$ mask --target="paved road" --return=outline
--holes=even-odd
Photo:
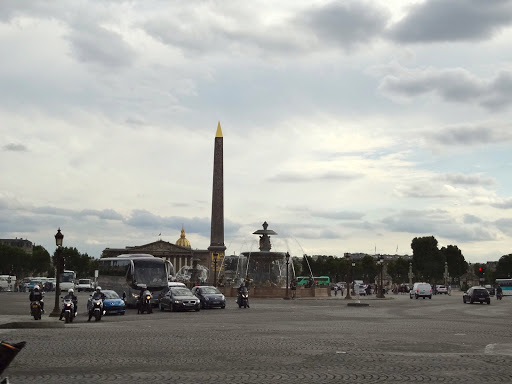
[[[432,299],[410,300],[407,295],[393,295],[391,300],[360,299],[370,307],[348,307],[342,298],[286,300],[270,299],[251,300],[251,309],[238,309],[231,298],[227,308],[184,313],[156,312],[150,315],[138,315],[132,309],[124,316],[109,316],[96,323],[87,323],[84,311],[86,294],[79,295],[81,313],[75,323],[58,328],[24,329],[0,329],[0,338],[12,342],[27,340],[27,346],[5,372],[13,383],[59,383],[68,380],[78,383],[94,383],[120,380],[124,383],[301,383],[446,383],[512,383],[512,297],[501,301],[493,300],[491,305],[463,305],[461,295],[437,296]],[[0,298],[0,324],[22,319],[30,323],[27,294],[1,293]],[[54,318],[42,320],[55,323]],[[47,298],[48,307],[54,307]]]

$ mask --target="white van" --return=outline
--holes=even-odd
[[[427,296],[430,300],[432,297],[432,286],[428,283],[421,282],[417,282],[416,284],[415,282],[413,287],[410,291],[410,298],[411,300],[414,296],[417,300],[420,297],[426,298]]]
[[[77,284],[76,285],[75,289],[79,292],[82,291],[93,291],[93,283],[91,279],[79,279]]]
[[[354,287],[353,291],[355,295],[366,296],[366,287],[363,281],[364,280],[354,280]]]

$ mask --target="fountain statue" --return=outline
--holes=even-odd
[[[270,235],[278,235],[272,230],[268,229],[268,225],[266,221],[263,224],[263,229],[257,230],[252,234],[260,235],[259,244],[259,252],[241,252],[245,259],[245,280],[251,285],[258,287],[282,287],[286,286],[286,262],[285,258],[286,252],[277,252],[271,251],[272,246],[270,239]]]

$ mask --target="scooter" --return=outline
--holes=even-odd
[[[39,301],[34,301],[32,302],[31,303],[31,316],[35,317],[34,318],[34,320],[40,320],[42,311],[41,310],[41,305]]]
[[[71,298],[64,298],[63,301],[63,306],[61,315],[64,317],[66,323],[71,323],[76,315],[75,310],[75,306]]]
[[[96,299],[90,298],[90,303],[89,314],[93,314],[92,315],[95,319],[95,321],[99,321],[104,313],[103,304],[103,300],[101,299]]]
[[[245,308],[250,308],[248,300],[248,290],[245,288],[239,292],[237,299],[237,303],[239,307],[240,308],[244,307]]]
[[[25,346],[26,342],[22,342],[16,343],[0,342],[0,375],[6,369],[15,357],[21,350]],[[9,382],[8,378],[4,378],[0,383],[4,384],[8,384]]]
[[[152,295],[150,291],[146,289],[140,297],[140,300],[138,308],[138,314],[146,312],[149,314],[152,313],[152,308],[151,301]]]

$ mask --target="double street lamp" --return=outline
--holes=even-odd
[[[61,232],[59,227],[55,239],[57,248],[55,257],[56,271],[56,276],[55,299],[55,305],[53,310],[49,316],[52,317],[59,317],[61,312],[59,304],[60,286],[60,276],[63,271],[62,270],[63,261],[62,256],[62,247],[64,235]]]
[[[377,294],[377,298],[385,298],[384,294],[383,285],[383,272],[384,262],[383,258],[380,258],[377,263],[380,267],[380,281],[379,290]]]
[[[347,282],[346,281],[347,288],[346,286],[347,291],[345,299],[347,300],[351,300],[352,299],[350,291],[351,291],[352,274],[352,270],[355,266],[355,263],[351,261],[350,257],[347,257],[347,259],[349,263],[349,275],[348,273],[349,278]]]

